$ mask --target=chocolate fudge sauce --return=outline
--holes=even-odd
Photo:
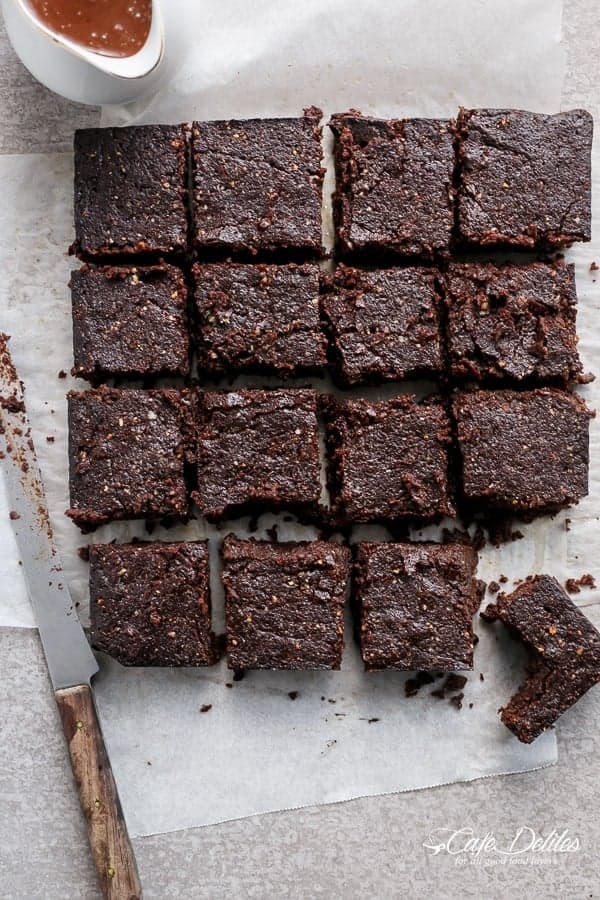
[[[138,52],[146,42],[150,28],[152,15],[152,0],[28,0],[29,6],[44,25],[54,32],[88,49],[103,55],[122,58],[131,56]]]

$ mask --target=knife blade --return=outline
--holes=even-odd
[[[142,897],[138,874],[117,791],[94,705],[91,682],[99,667],[82,627],[62,572],[60,557],[55,542],[25,405],[24,389],[15,369],[8,346],[8,337],[0,332],[0,467],[3,471],[10,505],[10,517],[20,554],[27,585],[68,747],[82,807],[87,821],[88,835],[104,897],[114,900],[137,900]]]

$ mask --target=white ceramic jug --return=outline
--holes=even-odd
[[[1,0],[3,14],[8,35],[16,53],[35,78],[55,92],[73,101],[97,105],[129,102],[149,93],[157,84],[163,69],[165,46],[163,20],[157,0],[152,0],[152,20],[146,43],[138,52],[129,57],[119,58],[107,56],[81,46],[47,28],[35,15],[26,0]]]

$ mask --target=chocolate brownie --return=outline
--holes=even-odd
[[[462,491],[467,502],[476,509],[500,509],[534,513],[554,510],[575,503],[588,492],[589,433],[590,412],[579,397],[566,391],[549,388],[539,388],[532,391],[515,391],[511,390],[460,392],[454,397],[453,406],[462,465]]]
[[[480,593],[476,579],[477,553],[471,546],[460,543],[367,543],[357,544],[355,568],[355,597],[361,653],[366,670],[443,670],[447,671],[472,669],[474,648],[472,620],[480,602]]]
[[[198,323],[198,353],[200,370],[212,375],[230,375],[240,372],[274,373],[283,377],[318,370],[326,363],[324,337],[321,330],[319,312],[319,268],[316,264],[254,265],[225,262],[194,266],[195,300]]]
[[[484,263],[451,265],[445,280],[445,299],[447,310],[447,342],[450,372],[454,378],[481,381],[509,381],[522,382],[527,380],[568,382],[582,377],[582,367],[577,350],[576,319],[576,295],[574,267],[570,265],[537,263],[498,266]]]
[[[357,113],[334,114],[329,124],[335,136],[334,156],[336,175],[336,189],[333,200],[334,218],[338,248],[341,253],[347,255],[356,253],[429,257],[448,254],[453,226],[453,176],[455,157],[451,123],[443,120],[422,119],[382,120],[364,117]]]
[[[530,743],[547,729],[591,687],[600,680],[600,634],[571,600],[554,577],[540,574],[525,581],[510,595],[503,594],[480,615],[488,621],[500,620],[519,638],[525,643],[530,655],[529,673],[524,683],[501,712],[501,720],[522,742]]]
[[[204,393],[200,403],[197,441],[198,487],[193,496],[203,515],[215,519],[246,513],[283,509],[313,515],[317,513],[321,490],[316,393],[308,389],[285,390],[246,390]]]
[[[187,248],[186,134],[183,126],[148,125],[122,128],[99,128],[79,130],[75,134],[75,250],[86,257],[141,253],[181,253]]]
[[[458,124],[460,185],[458,192],[458,224],[461,238],[477,245],[499,244],[530,248],[559,247],[575,241],[589,241],[591,236],[591,154],[593,119],[584,109],[548,115],[519,110],[463,110],[459,113]]]
[[[124,665],[141,666],[209,666],[218,661],[217,643],[211,628],[211,614],[208,548],[205,542],[108,545],[90,545],[90,607],[92,644]]]
[[[350,552],[348,548],[323,541],[295,543],[273,543],[239,540],[230,534],[223,543],[223,582],[225,589],[228,666],[233,669],[340,669],[344,643],[344,607],[350,571]]]
[[[85,392],[69,392],[68,397],[70,484],[71,508],[67,513],[80,527],[89,529],[113,520],[145,518],[185,518],[189,510],[183,464],[194,455],[190,444],[190,422],[195,396],[192,391],[116,389],[103,387]]]
[[[321,253],[321,211],[323,178],[320,123],[321,111],[311,107],[299,118],[258,119],[204,122],[194,122],[192,134],[194,201],[194,242],[198,251],[222,251],[247,254],[283,252],[307,256]]]
[[[441,372],[443,363],[441,341],[440,300],[436,287],[436,276],[434,270],[423,268],[389,268],[372,271],[355,269],[340,265],[333,278],[324,278],[321,306],[329,335],[332,361],[336,380],[344,387],[371,382],[392,381],[421,376],[437,377]]]
[[[74,362],[73,375],[96,381],[108,377],[145,377],[161,375],[187,376],[189,372],[189,343],[186,308],[187,302],[187,288],[182,272],[173,266],[161,264],[147,267],[90,267],[86,265],[71,274]]]
[[[334,518],[341,523],[400,520],[410,518],[426,521],[455,513],[449,489],[448,466],[448,446],[451,441],[450,421],[442,402],[435,397],[418,403],[414,395],[402,395],[390,400],[375,402],[365,399],[337,401],[332,398],[325,401],[327,445],[329,460],[329,482]]]

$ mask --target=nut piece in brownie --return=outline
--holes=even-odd
[[[319,311],[319,267],[312,263],[280,265],[222,263],[194,265],[199,369],[207,374],[222,376],[243,372],[274,373],[281,376],[294,375],[319,370],[326,362],[324,337],[321,330]]]
[[[189,372],[189,342],[186,311],[187,289],[182,272],[175,267],[162,264],[145,267],[91,267],[86,265],[71,274],[74,360],[73,375],[96,381],[106,377],[148,377],[162,375],[188,376]]]
[[[528,579],[509,595],[503,594],[480,615],[488,621],[500,620],[516,636],[524,642],[530,653],[529,673],[525,682],[501,712],[501,720],[522,742],[530,743],[547,729],[591,687],[600,680],[600,634],[572,601],[555,578],[547,575],[540,575]]]
[[[249,254],[285,252],[306,256],[322,253],[321,210],[323,173],[321,143],[320,110],[309,108],[300,118],[256,119],[229,121],[194,122],[192,133],[194,204],[194,244],[198,251],[214,250]]]
[[[365,399],[338,401],[329,398],[324,401],[329,462],[329,481],[334,519],[341,524],[376,521],[393,521],[413,518],[420,521],[429,521],[455,512],[450,495],[448,473],[448,446],[451,441],[450,421],[442,402],[434,397],[419,403],[413,395],[402,395],[392,399],[376,402]]]
[[[357,544],[355,567],[355,607],[358,620],[357,627],[363,660],[367,671],[387,669],[404,670],[427,670],[438,669],[449,671],[472,669],[474,645],[472,619],[480,604],[480,590],[476,579],[477,553],[471,546],[460,543],[366,543]]]
[[[230,535],[225,539],[222,552],[225,596],[228,666],[233,669],[340,669],[344,643],[344,608],[350,571],[350,552],[347,547],[323,541],[295,543],[273,543],[239,540]]]
[[[488,381],[510,380],[520,382],[527,380],[568,382],[582,377],[582,368],[577,349],[576,320],[576,291],[573,265],[536,263],[523,265],[461,264],[451,265],[445,279],[445,299],[447,311],[447,338],[450,373],[454,378]]]
[[[382,120],[364,117],[357,113],[334,114],[329,124],[335,136],[334,157],[336,172],[336,190],[333,200],[337,245],[344,255],[359,253],[383,255],[430,257],[448,254],[453,226],[453,174],[455,157],[451,122],[442,120],[424,119]]]
[[[101,387],[87,392],[70,392],[68,396],[70,482],[71,508],[66,513],[84,530],[115,520],[126,519],[181,519],[188,515],[188,503],[183,465],[194,454],[190,445],[192,409],[195,399],[193,391],[120,389]]]
[[[197,455],[197,490],[193,496],[202,514],[213,520],[240,514],[284,509],[311,516],[317,515],[321,491],[316,392],[309,389],[273,390],[241,390],[233,392],[208,392],[203,394],[198,408]]]
[[[345,387],[372,382],[391,381],[418,376],[436,377],[441,373],[443,364],[441,343],[440,300],[436,287],[436,276],[433,270],[425,268],[390,268],[374,270],[361,270],[340,265],[332,278],[324,278],[321,305],[330,340],[331,354],[336,380]]]
[[[591,115],[583,109],[547,115],[518,110],[462,109],[458,121],[460,187],[458,191],[458,224],[461,238],[471,243],[481,245],[497,244],[528,248],[559,247],[575,241],[589,241],[591,236],[591,153],[593,122]]]
[[[86,257],[121,254],[148,253],[171,254],[185,252],[187,244],[186,134],[183,126],[147,125],[121,128],[99,128],[79,130],[75,134],[75,251]]]
[[[530,513],[553,511],[577,502],[588,493],[589,431],[590,412],[581,398],[569,392],[550,388],[539,388],[535,390],[521,392],[512,390],[460,392],[455,395],[453,403],[462,468],[462,492],[467,504],[475,510],[500,510]]]
[[[216,640],[211,627],[208,548],[205,542],[108,545],[91,545],[89,549],[91,637],[93,645],[125,665],[140,666],[209,666],[217,662],[219,654]]]

